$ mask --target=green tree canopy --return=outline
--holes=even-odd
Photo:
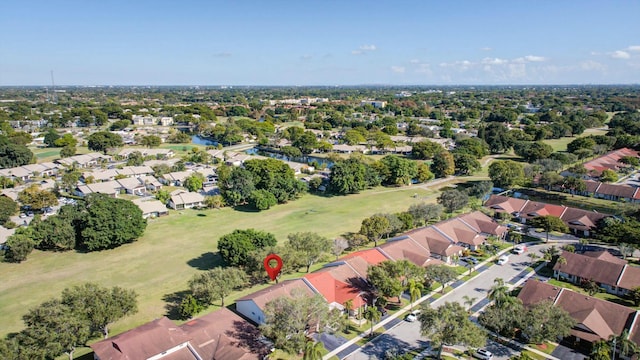
[[[435,154],[432,161],[431,166],[431,171],[436,178],[441,178],[449,176],[455,174],[455,163],[453,155],[451,153],[444,151]]]
[[[87,139],[88,141],[88,147],[90,150],[102,152],[106,154],[109,149],[120,147],[123,145],[122,137],[114,133],[104,131],[92,133]]]
[[[446,211],[450,213],[463,208],[469,203],[469,198],[466,192],[454,189],[443,191],[437,199],[438,203],[442,205]]]
[[[331,241],[327,238],[323,237],[316,233],[308,232],[300,232],[296,233],[288,234],[289,247],[298,252],[303,259],[306,266],[306,272],[309,272],[311,266],[321,259],[321,257],[331,249]]]
[[[503,188],[509,188],[521,184],[524,179],[524,169],[522,164],[509,160],[504,161],[495,161],[490,164],[488,172],[491,180],[495,186]]]
[[[251,229],[241,230],[237,229],[230,233],[222,236],[218,242],[218,249],[223,260],[230,266],[242,266],[246,265],[250,252],[259,249],[276,245],[277,241],[274,235],[267,232]]]
[[[225,298],[233,291],[243,288],[247,282],[247,276],[243,271],[235,267],[217,267],[204,273],[197,274],[189,281],[189,285],[194,297],[204,304],[212,305],[214,301],[219,299],[221,302],[221,308],[225,306]]]

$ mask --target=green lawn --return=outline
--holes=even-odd
[[[549,145],[556,151],[567,151],[567,144],[579,137],[582,137],[592,135],[602,135],[606,134],[607,130],[595,129],[588,129],[583,132],[585,133],[575,137],[565,137],[558,139],[547,139],[542,141]]]
[[[299,231],[313,231],[332,238],[346,232],[359,230],[362,219],[376,213],[396,212],[405,210],[412,204],[423,201],[434,201],[439,192],[415,187],[386,189],[381,188],[343,197],[326,197],[307,195],[300,199],[262,212],[246,212],[229,209],[200,211],[190,210],[176,212],[172,211],[169,216],[150,221],[144,236],[139,241],[110,250],[86,254],[74,252],[60,253],[34,251],[26,262],[19,264],[0,263],[0,271],[3,280],[0,284],[0,335],[21,330],[23,326],[21,316],[30,308],[52,297],[59,295],[64,288],[92,280],[104,286],[120,286],[133,289],[139,294],[139,313],[115,324],[112,329],[113,335],[167,314],[167,300],[174,294],[187,289],[187,281],[197,272],[211,268],[219,260],[215,254],[217,238],[238,228],[256,228],[274,233],[279,240],[283,241],[289,233]],[[254,289],[235,294],[227,299],[228,303]]]

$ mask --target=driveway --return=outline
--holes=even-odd
[[[551,355],[557,358],[564,360],[583,360],[589,357],[573,349],[567,347],[563,345],[558,345],[558,347],[553,351]]]
[[[503,278],[506,283],[513,284],[522,279],[527,267],[530,263],[529,253],[534,252],[541,256],[540,250],[550,246],[545,244],[530,246],[526,252],[520,255],[510,254],[508,263],[504,265],[494,265],[483,271],[473,279],[461,285],[439,299],[432,302],[430,306],[437,307],[447,302],[457,302],[464,304],[464,296],[475,298],[472,310],[476,310],[489,302],[486,299],[487,293],[494,284],[494,279]],[[384,350],[389,349],[404,349],[424,347],[429,341],[420,335],[420,322],[411,323],[403,321],[396,326],[363,347],[349,354],[344,351],[338,354],[341,359],[358,360],[367,360],[373,357],[384,358]],[[494,359],[506,359],[518,353],[516,351],[493,342],[489,342],[487,346],[495,354]],[[381,343],[377,344],[380,338]]]

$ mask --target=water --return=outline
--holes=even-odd
[[[323,165],[328,168],[332,167],[334,163],[328,159],[319,157],[312,156],[292,157],[290,158],[279,153],[265,151],[265,150],[260,151],[256,148],[251,148],[245,152],[252,155],[259,154],[264,156],[268,156],[273,158],[286,161],[290,161],[299,163],[306,164],[310,163],[314,161],[321,165]]]
[[[209,139],[198,135],[192,135],[191,139],[192,141],[191,142],[192,144],[210,146],[210,145],[214,146],[218,146],[218,142]]]

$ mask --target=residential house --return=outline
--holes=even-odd
[[[164,184],[170,186],[182,186],[186,178],[193,174],[191,171],[179,171],[177,172],[173,172],[166,174],[159,178],[159,181]]]
[[[86,168],[98,166],[100,163],[111,162],[112,160],[111,156],[98,153],[92,153],[77,155],[71,157],[59,159],[54,162],[64,166],[76,166],[80,168]]]
[[[423,248],[428,249],[431,257],[438,259],[448,264],[452,263],[453,257],[461,255],[464,247],[457,245],[449,238],[437,230],[432,226],[412,230],[400,236],[387,240],[390,241],[395,241],[410,238]]]
[[[205,359],[220,360],[261,360],[270,350],[258,340],[260,336],[259,330],[226,307],[209,314],[189,321],[179,327],[166,317],[155,320],[123,333],[91,345],[96,360],[123,360],[136,359],[171,360],[201,360]]]
[[[571,330],[571,335],[565,341],[577,347],[589,350],[594,342],[601,340],[608,340],[612,335],[620,336],[624,330],[631,330],[638,317],[637,311],[631,308],[555,286],[532,279],[527,281],[517,296],[526,307],[545,301],[549,301],[568,312],[577,324]]]
[[[118,156],[124,158],[128,158],[133,152],[137,152],[141,153],[143,157],[153,156],[159,159],[167,159],[173,157],[175,154],[173,150],[169,149],[142,148],[126,148],[118,152]]]
[[[172,193],[168,205],[171,208],[175,210],[180,210],[194,208],[201,208],[204,204],[205,197],[199,193],[193,192],[189,192],[178,190],[176,192]]]
[[[611,255],[607,250],[594,252],[586,252],[583,254],[574,253],[563,251],[561,255],[566,261],[566,263],[556,262],[554,269],[554,276],[565,280],[575,284],[580,285],[585,281],[594,281],[607,292],[618,295],[624,295],[631,290],[640,286],[640,267],[628,265],[627,261]]]
[[[424,248],[412,239],[408,237],[407,238],[393,241],[389,241],[377,247],[378,250],[390,259],[395,261],[402,260],[406,260],[411,262],[418,266],[423,267],[431,265],[442,264],[443,262],[432,257],[428,248]]]
[[[153,176],[149,175],[150,176],[144,176],[139,178],[141,182],[145,185],[146,189],[150,191],[156,191],[161,189],[163,185],[162,184],[158,179]]]
[[[77,186],[74,192],[77,196],[83,197],[93,193],[99,193],[107,195],[115,198],[120,192],[120,187],[118,183],[114,181],[109,181],[107,182],[103,182],[87,184]]]
[[[8,178],[13,180],[26,181],[30,180],[35,177],[52,177],[57,175],[60,165],[50,162],[43,162],[45,163],[34,164],[30,164],[12,168],[0,169],[0,176]]]
[[[168,215],[168,210],[165,204],[164,204],[158,200],[134,199],[133,202],[136,205],[142,210],[143,218],[147,219],[148,218],[158,217]]]
[[[292,298],[296,295],[301,294],[311,297],[316,293],[304,277],[299,279],[285,280],[253,293],[236,300],[236,311],[258,325],[264,324],[265,320],[264,310],[267,303],[276,299],[284,296]]]
[[[146,193],[146,187],[144,183],[139,178],[131,177],[127,177],[129,178],[124,178],[113,181],[117,184],[119,190],[124,190],[128,194],[140,196],[144,196]]]
[[[620,149],[614,150],[597,158],[584,163],[583,165],[587,170],[590,175],[596,177],[601,175],[603,171],[609,169],[617,172],[629,165],[619,162],[620,158],[627,156],[636,157],[640,157],[637,151],[627,148],[622,148]]]
[[[473,250],[479,249],[480,245],[485,244],[488,236],[494,236],[499,239],[504,237],[507,232],[507,228],[499,224],[488,216],[478,211],[461,215],[457,217],[431,225],[434,229],[443,235],[453,243]]]
[[[538,216],[550,215],[559,217],[569,228],[572,233],[579,236],[590,236],[598,221],[603,218],[611,216],[606,214],[558,205],[547,204],[533,201],[498,195],[491,195],[489,199],[485,202],[484,206],[495,211],[497,213],[506,213],[511,215],[514,219],[526,224],[528,220]]]
[[[331,308],[345,309],[345,303],[350,300],[354,309],[358,309],[367,303],[365,296],[368,294],[369,286],[365,279],[367,274],[361,274],[357,272],[347,263],[342,262],[329,264],[321,269],[309,274],[305,275],[306,282],[313,288],[314,292],[321,294],[325,299]]]

